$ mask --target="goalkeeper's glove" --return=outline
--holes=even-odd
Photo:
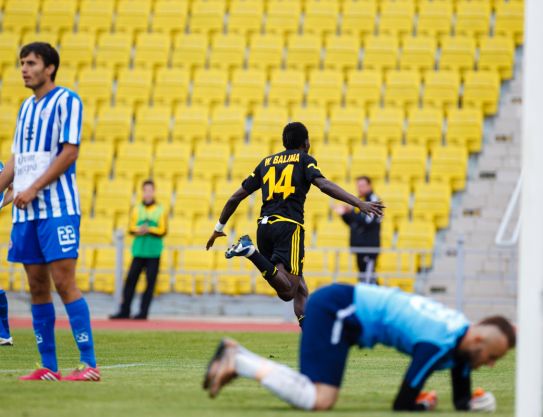
[[[421,392],[418,396],[416,400],[416,404],[418,405],[422,405],[423,406],[425,410],[430,411],[434,410],[436,407],[438,402],[438,398],[436,393],[435,391],[432,391],[428,392]]]
[[[489,412],[494,412],[496,409],[496,400],[494,396],[491,392],[485,392],[482,388],[478,388],[474,390],[470,404],[470,411]]]

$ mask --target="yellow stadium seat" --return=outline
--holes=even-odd
[[[426,173],[426,162],[427,152],[424,147],[417,145],[406,145],[404,146],[398,145],[392,148],[390,171],[389,172],[389,179],[392,181],[398,181],[410,185],[412,188],[416,183],[425,179]]]
[[[149,24],[149,18],[151,10],[151,0],[119,0],[116,11],[115,26],[115,31],[120,32],[126,32],[131,34],[135,34],[147,31]]]
[[[369,144],[373,144],[384,145],[390,148],[395,145],[400,144],[403,136],[404,118],[403,110],[398,108],[375,108],[370,111],[368,128],[366,136],[367,142]]]
[[[152,93],[152,100],[155,105],[176,106],[186,103],[188,96],[188,94],[190,79],[189,71],[184,68],[161,68],[157,70]]]
[[[156,0],[154,8],[151,26],[152,31],[165,33],[173,36],[184,31],[187,20],[189,2],[186,0],[177,1],[165,0]]]
[[[110,0],[82,0],[81,5],[79,10],[78,31],[93,33],[97,35],[103,32],[109,32],[112,23],[115,3]]]
[[[280,67],[281,65],[283,54],[283,44],[282,39],[279,35],[271,33],[263,34],[258,34],[258,33],[251,36],[250,45],[250,51],[248,59],[248,67],[263,70],[272,70]]]
[[[200,142],[207,139],[209,110],[207,107],[196,105],[188,107],[184,106],[179,106],[176,111],[174,126],[172,134],[173,140],[191,144]]]
[[[178,182],[176,185],[176,196],[174,210],[174,217],[182,217],[192,220],[196,216],[207,216],[209,214],[212,191],[211,182],[198,180],[188,181],[184,180]]]
[[[395,69],[397,65],[399,45],[396,37],[387,35],[375,36],[372,35],[367,37],[365,45],[363,64],[364,69],[386,70]]]
[[[415,197],[413,209],[413,220],[419,220],[430,221],[434,223],[436,227],[440,229],[448,227],[450,214],[451,200],[451,188],[447,184],[439,183],[421,183],[416,186],[415,191]]]
[[[353,150],[350,173],[352,178],[356,178],[365,175],[370,177],[373,182],[381,182],[385,179],[388,159],[388,151],[386,145],[367,145],[363,146],[355,146]]]
[[[408,119],[408,124],[406,134],[406,140],[407,144],[411,144],[422,145],[429,150],[436,146],[440,145],[442,142],[443,116],[443,112],[440,110],[432,108],[415,108],[410,113]]]
[[[77,287],[84,292],[88,292],[91,288],[90,283],[91,272],[94,266],[94,252],[95,252],[93,248],[84,248],[79,251],[78,266],[75,278]]]
[[[330,118],[330,127],[328,133],[328,138],[329,142],[345,145],[357,144],[362,142],[364,126],[365,124],[365,113],[364,109],[353,107],[339,107],[332,110]]]
[[[329,247],[340,248],[345,248],[349,246],[349,230],[341,220],[329,221],[325,219],[317,224],[316,243],[319,248]]]
[[[310,245],[312,238],[312,230],[311,225],[323,219],[328,219],[330,212],[331,201],[330,197],[323,193],[316,187],[311,187],[305,203],[304,209],[306,237],[306,242]]]
[[[310,106],[308,107],[296,107],[293,109],[291,117],[292,121],[300,121],[305,125],[308,130],[311,146],[320,144],[324,142],[325,130],[327,124],[325,108],[320,107]]]
[[[347,105],[350,106],[363,107],[368,110],[373,106],[379,104],[381,99],[382,79],[382,75],[381,71],[373,70],[365,70],[363,71],[351,71],[348,76],[347,83],[347,87],[345,100]]]
[[[197,294],[210,293],[213,288],[213,272],[215,265],[215,252],[210,252],[198,257],[196,249],[186,249],[179,252],[178,260],[176,266],[174,289],[177,292],[191,294]]]
[[[315,157],[318,162],[318,165],[324,176],[334,181],[344,181],[347,175],[348,148],[340,144],[323,144],[318,146],[315,153]]]
[[[394,238],[394,226],[393,222],[384,217],[381,226],[380,234],[381,244],[381,248],[391,248]]]
[[[160,68],[166,66],[168,62],[170,47],[170,39],[167,33],[142,33],[137,36],[134,62],[134,66],[139,67],[153,69]]]
[[[495,71],[478,71],[476,72],[467,72],[465,81],[462,101],[464,106],[478,108],[482,109],[484,115],[487,116],[495,114],[498,109],[500,89],[500,81],[498,73]]]
[[[265,28],[266,32],[283,36],[287,36],[298,32],[300,21],[301,5],[299,0],[268,0],[268,4],[267,11]]]
[[[311,71],[309,78],[309,89],[307,95],[307,104],[321,107],[330,108],[340,105],[342,100],[343,90],[343,77],[341,72],[334,70],[316,70]]]
[[[263,103],[264,99],[266,84],[266,74],[263,70],[251,68],[249,69],[239,69],[235,70],[232,77],[230,93],[230,103],[236,105],[241,106],[247,109],[249,114],[253,111],[254,107]]]
[[[207,144],[203,143],[196,147],[192,173],[194,178],[196,178],[213,181],[219,178],[223,178],[227,175],[230,153],[229,145],[213,143]]]
[[[385,89],[384,100],[385,106],[398,107],[404,109],[409,109],[418,106],[420,91],[420,76],[417,71],[409,70],[403,71],[391,71],[387,73],[385,84]]]
[[[269,150],[258,143],[244,144],[245,143],[239,145],[235,148],[232,166],[231,175],[234,181],[241,181],[247,178],[254,170],[263,157],[267,156]]]
[[[263,10],[263,5],[262,1],[248,0],[236,0],[230,5],[228,23],[228,33],[236,33],[244,35],[260,32],[262,24]]]
[[[107,106],[103,106],[98,113],[98,117],[95,129],[95,141],[117,142],[129,140],[131,126],[132,110],[130,107],[118,105],[114,107]]]
[[[114,274],[117,257],[116,249],[112,248],[97,248],[95,256],[95,267],[93,287],[94,291],[109,293],[113,293],[115,290],[115,278]],[[132,258],[129,249],[125,249],[123,256],[123,274],[128,268]]]
[[[219,294],[236,296],[243,294],[249,294],[253,292],[252,285],[252,277],[246,273],[240,272],[221,271],[217,278],[216,289]],[[266,285],[270,285],[266,281],[262,279]]]
[[[109,104],[111,97],[113,81],[113,70],[110,68],[103,68],[97,67],[95,68],[87,68],[80,71],[78,82],[78,93],[82,99],[84,104],[99,107],[105,104]]]
[[[452,145],[461,146],[467,148],[469,152],[477,152],[481,151],[483,131],[483,115],[480,109],[474,108],[464,108],[462,109],[451,109],[448,115],[446,137],[447,144]]]
[[[233,105],[228,106],[217,106],[212,113],[210,128],[210,140],[230,144],[243,141],[245,136],[245,110],[241,107]]]
[[[94,181],[91,179],[83,177],[80,175],[78,175],[77,183],[80,200],[80,208],[83,218],[90,216],[93,200],[94,190]],[[79,166],[79,159],[78,161],[78,168]]]
[[[78,177],[89,178],[94,181],[109,176],[114,152],[114,148],[112,143],[104,142],[96,142],[84,141],[81,146],[81,151],[77,161]]]
[[[386,0],[382,2],[379,25],[379,33],[382,35],[387,35],[403,37],[412,34],[413,28],[413,19],[415,10],[413,2],[409,1],[400,1]]]
[[[89,217],[83,217],[81,223],[81,240],[86,244],[108,244],[112,242],[114,225],[113,218],[103,216],[91,218]]]
[[[402,221],[408,218],[409,210],[410,189],[408,184],[400,182],[391,182],[379,185],[375,188],[377,193],[386,206],[386,216],[394,225],[398,225]]]
[[[197,68],[201,68],[205,66],[207,57],[208,39],[206,34],[198,33],[180,33],[175,37],[173,53],[172,54],[172,65],[175,67],[182,67],[192,69]]]
[[[428,71],[433,70],[435,65],[436,43],[436,38],[420,35],[415,37],[411,36],[404,38],[402,51],[400,59],[400,69],[405,70],[419,70],[423,76]]]
[[[418,249],[426,251],[419,255],[419,265],[424,268],[429,268],[432,264],[432,254],[434,246],[435,236],[435,229],[433,224],[429,222],[419,221],[414,221],[410,222],[404,221],[399,225],[398,234],[398,240],[397,247],[400,249]]]
[[[198,33],[211,33],[222,32],[225,8],[225,4],[224,0],[216,0],[212,1],[200,0],[194,0],[192,7],[192,11],[190,21],[190,31]]]
[[[45,42],[49,43],[53,46],[56,47],[58,43],[59,35],[56,31],[42,31],[36,32],[26,32],[22,37],[21,45],[25,45],[32,42]],[[4,32],[1,34],[10,35],[15,35],[8,32]],[[15,38],[19,38],[18,34]],[[5,59],[5,57],[2,58]]]
[[[74,68],[66,67],[59,70],[56,75],[55,81],[56,85],[64,87],[75,91],[76,79],[76,71]]]
[[[407,274],[412,274],[416,272],[418,267],[418,257],[412,253],[397,251],[392,252],[385,252],[380,254],[377,260],[376,270],[380,278],[385,278]],[[389,285],[388,279],[385,279],[385,285]]]
[[[18,106],[22,103],[23,100],[31,96],[32,92],[24,86],[24,82],[22,78],[21,71],[19,68],[9,67],[3,71],[2,78],[2,87],[0,91],[0,102],[3,104],[8,104]],[[15,123],[14,119],[11,123]]]
[[[268,145],[273,141],[276,142],[281,143],[282,133],[284,125],[288,122],[288,112],[284,107],[278,106],[273,106],[269,107],[256,107],[253,119],[253,125],[251,131],[251,141]]]
[[[467,36],[457,36],[453,37],[449,36],[445,36],[442,40],[442,48],[439,66],[440,70],[447,70],[458,71],[462,74],[467,71],[472,70],[474,66],[475,55],[476,51],[476,44],[474,38]]]
[[[307,0],[305,6],[305,11],[303,23],[303,33],[311,33],[319,35],[335,34],[338,20],[339,6],[336,1]]]
[[[450,187],[453,191],[459,191],[465,188],[467,172],[467,163],[468,159],[466,147],[450,146],[438,147],[434,148],[432,155],[430,175],[431,182],[440,182],[445,184]]]
[[[132,181],[136,184],[142,180],[149,177],[150,167],[151,167],[152,149],[151,144],[139,142],[124,142],[119,144],[117,158],[115,164],[115,178],[125,178]]]
[[[350,35],[337,36],[333,35],[327,38],[326,43],[326,53],[324,59],[324,68],[328,69],[349,71],[358,68],[359,57],[360,41],[356,36]]]
[[[489,2],[476,2],[465,0],[459,0],[457,5],[455,31],[456,35],[461,35],[478,38],[488,35],[489,31],[491,10]]]
[[[94,50],[95,38],[93,34],[83,32],[77,33],[67,32],[62,36],[60,46],[61,44],[61,51],[63,59],[63,65],[78,69],[88,67],[92,64]]]
[[[423,90],[423,105],[426,107],[433,107],[447,111],[448,109],[457,107],[459,95],[460,81],[460,77],[458,71],[450,71],[442,70],[440,71],[431,71],[426,74],[425,79],[425,84]]]
[[[152,81],[152,70],[138,68],[130,69],[126,68],[120,70],[117,82],[116,101],[117,104],[137,107],[147,104],[150,97]]]
[[[169,220],[168,225],[168,232],[164,239],[164,243],[168,246],[186,246],[190,244],[191,237],[192,231],[192,222],[188,219],[182,217],[178,218],[177,217]]]
[[[35,30],[36,26],[40,2],[36,0],[19,0],[15,1],[8,1],[5,6],[3,11],[2,22],[3,31],[23,34],[23,33]]]
[[[305,275],[313,276],[315,274],[322,275],[325,277],[331,278],[335,270],[334,254],[325,251],[312,249],[305,250],[304,259],[304,266],[303,271]]]
[[[301,70],[309,70],[319,67],[321,52],[321,39],[318,35],[310,34],[298,35],[300,34],[294,34],[289,37],[287,45],[288,49],[286,60],[286,64],[287,68]]]
[[[55,31],[61,34],[65,32],[71,31],[74,25],[74,18],[75,16],[77,3],[73,1],[44,0],[41,7],[40,26],[40,30],[51,31]]]
[[[188,173],[189,161],[191,154],[191,149],[189,145],[180,143],[159,143],[156,148],[154,164],[153,165],[153,175],[158,178],[171,179],[178,181],[187,177]]]
[[[17,118],[18,110],[19,110],[17,106],[13,104],[0,104],[0,142],[4,143],[8,143],[11,148],[11,144],[15,131],[15,123]],[[3,161],[7,160],[9,155],[11,155],[11,151],[7,153],[2,152],[1,159]]]
[[[485,70],[498,71],[501,80],[506,80],[512,78],[513,74],[515,48],[513,40],[509,37],[503,36],[495,36],[493,37],[485,37],[481,39],[478,66],[478,70]]]
[[[227,74],[225,71],[218,69],[200,69],[196,71],[193,84],[192,99],[193,103],[210,106],[224,103],[226,96],[227,83],[228,79]]]
[[[95,205],[95,215],[107,216],[112,218],[117,215],[121,215],[127,212],[131,204],[133,185],[132,181],[124,178],[120,178],[113,180],[103,179],[98,182]]]
[[[213,37],[210,59],[210,67],[215,68],[219,68],[225,70],[229,70],[239,68],[243,66],[245,53],[245,39],[242,35],[234,33],[228,34],[218,34]]]
[[[423,0],[419,6],[420,10],[418,15],[417,32],[418,35],[433,37],[440,41],[442,37],[450,35],[452,18],[453,16],[453,3],[446,1]]]
[[[522,44],[524,40],[524,3],[521,1],[497,2],[494,30],[495,35],[503,35],[511,37],[517,46]]]
[[[170,106],[158,105],[152,106],[141,106],[136,113],[134,129],[134,140],[146,142],[153,144],[160,142],[166,142],[169,136],[171,117],[171,110]]]
[[[375,27],[377,8],[376,1],[368,0],[369,1],[349,0],[345,0],[343,6],[343,12],[341,26],[341,32],[344,34],[351,34],[363,39],[368,35],[373,34]]]
[[[132,36],[127,33],[103,33],[99,38],[96,54],[96,65],[98,66],[111,68],[115,70],[129,66],[132,42]]]
[[[305,81],[304,72],[293,69],[288,69],[286,70],[276,70],[272,73],[268,98],[268,102],[273,105],[290,107],[295,105],[299,105],[303,100]]]
[[[238,181],[218,180],[215,189],[214,202],[212,209],[212,216],[215,218],[219,218],[224,205],[234,192],[240,188],[240,184]],[[237,208],[235,214],[239,218],[247,217],[250,207],[250,199],[244,199]],[[250,170],[246,172],[246,177],[252,171]]]

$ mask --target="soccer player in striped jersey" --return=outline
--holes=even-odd
[[[25,86],[33,91],[33,95],[24,101],[19,110],[12,148],[12,157],[0,175],[0,193],[13,183],[13,226],[7,260],[23,264],[27,275],[31,294],[33,326],[39,353],[41,357],[41,367],[28,375],[21,377],[22,380],[58,381],[62,378],[58,369],[54,334],[55,312],[51,295],[51,278],[65,306],[75,340],[80,352],[80,366],[64,379],[71,381],[98,381],[101,376],[96,364],[88,305],[75,283],[75,269],[78,256],[80,213],[79,198],[75,174],[75,164],[79,150],[82,120],[82,102],[75,92],[54,84],[60,61],[57,51],[47,43],[36,42],[24,46],[20,52],[20,66]]]

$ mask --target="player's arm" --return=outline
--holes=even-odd
[[[13,183],[14,175],[14,155],[5,163],[4,169],[0,173],[0,192],[4,191]]]
[[[10,184],[5,192],[4,197],[2,204],[2,208],[5,207],[11,203],[12,203],[14,198],[13,193],[13,188],[12,184]]]
[[[456,410],[470,410],[470,403],[472,395],[471,384],[471,370],[467,365],[462,363],[451,369],[451,379],[453,391],[453,402]]]
[[[14,198],[14,204],[19,208],[23,208],[32,201],[36,197],[38,192],[59,178],[77,159],[79,150],[79,146],[68,143],[64,143],[61,151],[58,156],[41,176],[35,180],[33,184],[28,189],[21,192]]]
[[[398,394],[394,402],[393,407],[394,411],[428,411],[434,409],[437,404],[437,398],[435,393],[421,393],[423,387],[427,379],[432,373],[437,362],[443,357],[444,353],[438,346],[428,343],[418,343],[414,348],[412,361],[407,371]]]

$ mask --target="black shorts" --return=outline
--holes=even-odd
[[[275,265],[279,264],[283,264],[287,271],[294,275],[302,276],[304,253],[304,229],[300,225],[286,221],[274,221],[276,222],[263,224],[259,223],[257,231],[257,242],[258,248],[261,254]]]

